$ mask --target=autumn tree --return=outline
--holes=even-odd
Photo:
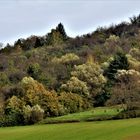
[[[46,90],[42,84],[30,77],[24,77],[21,83],[22,85],[25,90],[26,96],[25,94],[25,99],[26,103],[32,106],[34,106],[38,104],[43,110],[44,108],[44,112],[46,116],[57,116],[61,114],[61,109],[62,109],[57,97],[57,95],[54,91],[50,91]]]

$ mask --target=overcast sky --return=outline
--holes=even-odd
[[[18,38],[27,37],[33,34],[36,35],[44,35],[57,25],[60,21],[65,25],[66,31],[69,36],[73,36],[80,35],[93,31],[100,26],[107,26],[113,23],[118,23],[122,21],[126,21],[127,20],[134,15],[138,15],[140,12],[140,0],[0,0],[0,42],[6,43],[7,42],[12,42],[18,39]]]

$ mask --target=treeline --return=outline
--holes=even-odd
[[[62,24],[61,23],[49,33],[42,37],[32,36],[26,39],[18,39],[13,46],[7,45],[8,46],[0,50],[0,117],[0,125],[2,126],[31,124],[36,123],[46,117],[54,116],[58,116],[79,111],[85,110],[91,107],[121,104],[125,111],[136,110],[140,110],[140,85],[140,31],[140,16],[133,17],[129,23],[124,22],[118,25],[113,25],[108,28],[99,28],[93,33],[74,38],[68,37]]]

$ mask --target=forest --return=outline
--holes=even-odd
[[[21,38],[15,41],[14,45],[8,44],[4,47],[1,47],[0,54],[0,126],[4,126],[27,125],[36,123],[48,117],[60,116],[72,113],[84,111],[90,108],[105,106],[113,106],[120,105],[123,111],[118,114],[117,118],[131,118],[140,117],[140,40],[140,15],[130,18],[129,22],[122,22],[116,25],[111,25],[108,27],[99,27],[94,32],[73,38],[68,36],[62,23],[59,23],[57,27],[50,32],[43,36],[37,36],[33,35],[25,39]]]

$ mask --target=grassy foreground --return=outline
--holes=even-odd
[[[58,124],[38,125],[30,126],[16,127],[0,128],[0,140],[126,140],[136,135],[137,138],[140,139],[140,118],[136,118],[138,119],[118,120],[105,121],[95,122],[86,122],[63,124]]]

